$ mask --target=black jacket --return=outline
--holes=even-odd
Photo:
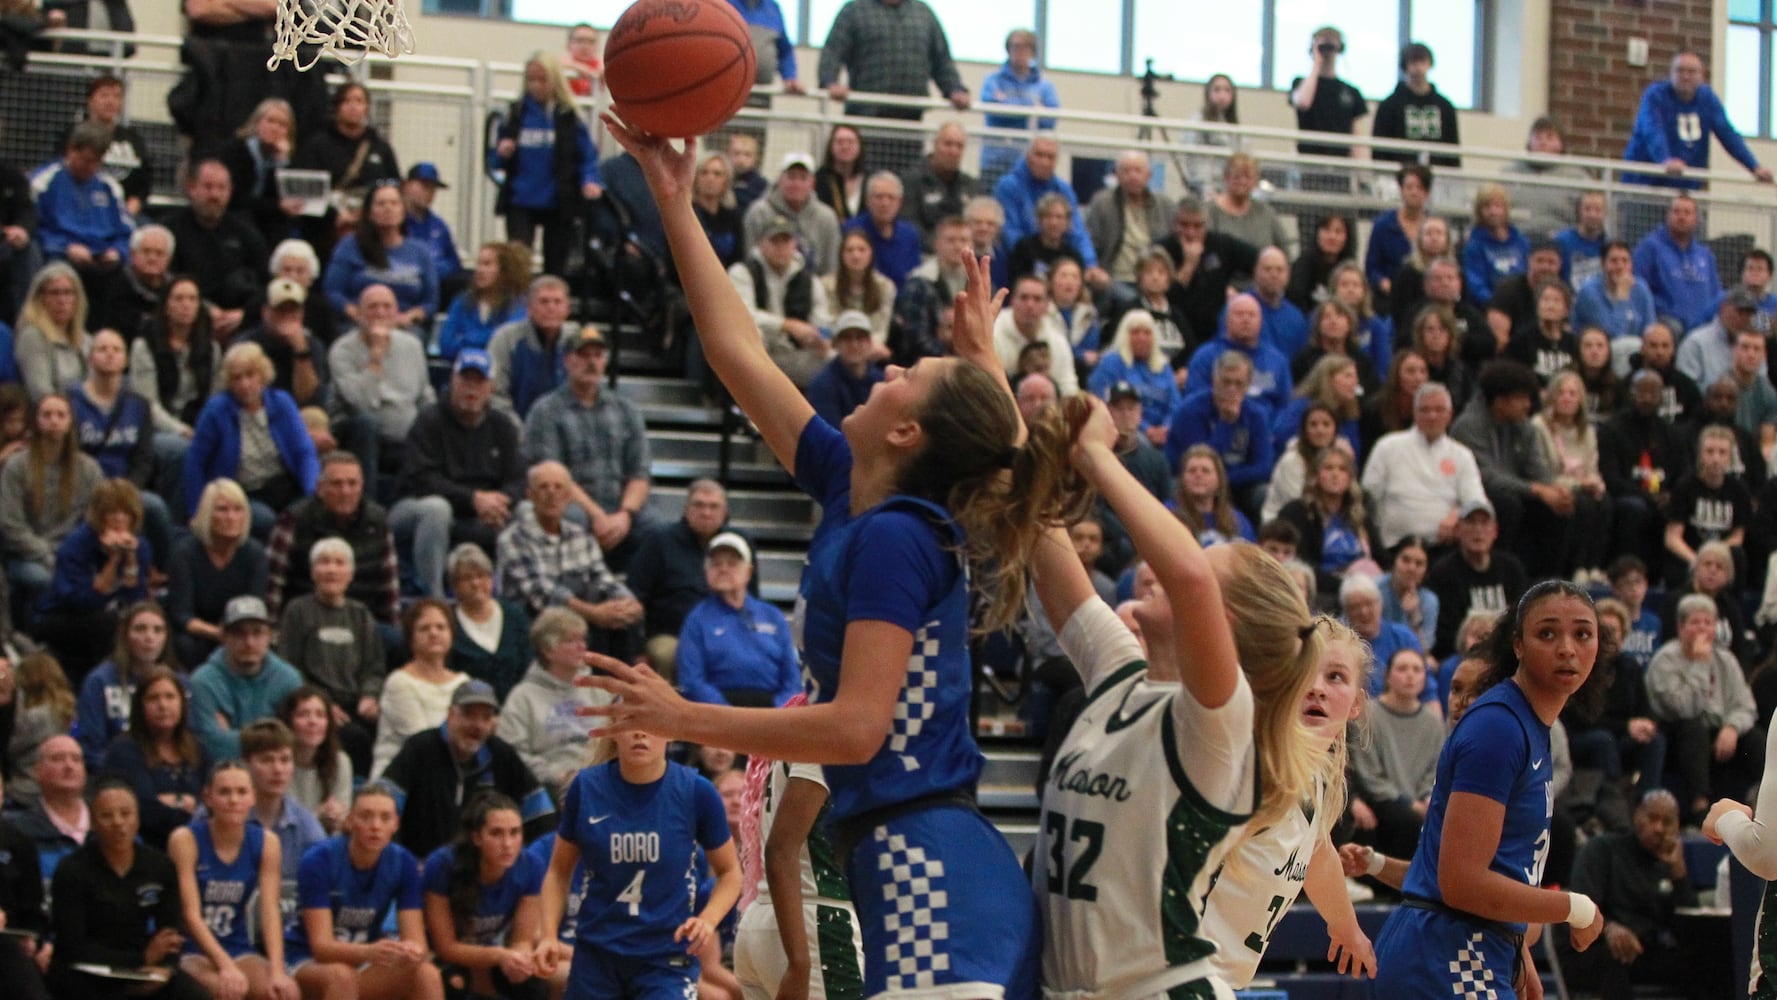
[[[53,924],[56,940],[53,964],[65,968],[81,962],[137,968],[144,964],[146,946],[156,930],[164,928],[184,928],[177,873],[169,857],[145,845],[136,845],[134,864],[121,878],[104,859],[95,836],[59,864],[52,879]]]
[[[6,914],[8,928],[42,931],[47,923],[43,905],[43,881],[35,845],[30,837],[10,822],[0,819],[0,911]]]
[[[400,168],[395,152],[373,126],[368,126],[363,134],[356,138],[348,138],[331,125],[302,142],[292,161],[297,168],[327,171],[336,189],[364,190],[380,180],[401,180]],[[361,145],[368,143],[368,148],[356,172],[347,177]]]
[[[1608,493],[1614,497],[1664,495],[1685,474],[1684,449],[1679,445],[1671,426],[1657,415],[1645,416],[1629,407],[1599,425],[1599,469]],[[1659,477],[1659,490],[1648,490],[1648,479],[1655,474]]]
[[[226,309],[244,309],[251,315],[259,310],[267,282],[269,251],[261,234],[245,216],[225,212],[214,228],[203,227],[190,207],[171,212],[164,223],[173,234],[176,242],[171,273],[194,275],[205,300]]]
[[[422,407],[409,430],[403,468],[404,495],[418,497],[441,496],[449,502],[457,518],[476,518],[473,500],[475,491],[502,491],[516,505],[524,497],[526,469],[519,428],[510,416],[490,408],[476,427],[465,426],[444,401]]]
[[[381,776],[403,792],[398,841],[420,858],[454,838],[461,828],[461,809],[478,788],[493,788],[520,804],[527,843],[554,828],[554,809],[548,794],[511,745],[497,736],[491,736],[476,760],[465,766],[459,764],[440,727],[427,729],[408,738]]]
[[[1454,105],[1433,86],[1426,95],[1416,95],[1403,82],[1377,106],[1373,123],[1374,137],[1460,145],[1458,119]],[[1378,149],[1373,154],[1374,160],[1403,163],[1420,162],[1420,155],[1416,153]],[[1435,154],[1430,157],[1431,166],[1459,168],[1462,164],[1459,155]]]
[[[1178,290],[1177,305],[1185,321],[1179,324],[1183,328],[1188,327],[1188,335],[1200,342],[1213,338],[1227,300],[1227,291],[1230,286],[1249,278],[1256,264],[1258,249],[1243,241],[1222,233],[1207,232],[1204,237],[1204,249],[1191,281],[1182,285],[1175,281],[1172,287]],[[1175,268],[1183,262],[1182,244],[1176,234],[1169,234],[1157,242],[1173,260]],[[1106,326],[1106,342],[1113,328]]]
[[[705,545],[682,518],[677,522],[649,533],[640,541],[628,564],[627,585],[645,608],[645,628],[648,636],[678,634],[689,611],[709,593],[704,567]],[[719,531],[739,533],[751,546],[754,540],[745,532],[725,524]],[[758,576],[754,573],[748,588],[754,596],[758,596]]]
[[[556,205],[559,210],[569,213],[577,211],[582,203],[581,167],[578,143],[579,129],[584,126],[575,105],[558,105],[553,109],[554,143],[552,151],[552,171],[556,188]],[[498,140],[511,139],[516,143],[521,128],[524,98],[510,104],[506,117],[499,127]],[[505,215],[510,206],[512,177],[516,154],[501,161],[509,181],[500,187],[495,208],[497,214]]]

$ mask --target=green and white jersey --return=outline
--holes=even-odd
[[[1258,800],[1251,692],[1243,674],[1230,701],[1216,710],[1201,706],[1180,683],[1149,681],[1140,645],[1104,602],[1094,597],[1075,612],[1059,636],[1064,651],[1082,672],[1089,699],[1060,749],[1043,796],[1043,813],[1033,880],[1045,919],[1044,990],[1049,997],[1230,997],[1228,986],[1216,982],[1210,959],[1216,947],[1200,927],[1199,906],[1237,828],[1249,818]]]
[[[1237,990],[1250,985],[1277,922],[1295,902],[1305,886],[1308,867],[1321,836],[1314,820],[1319,801],[1291,811],[1282,821],[1258,830],[1249,828],[1224,859],[1203,906],[1203,931],[1217,946],[1213,962],[1218,976]]]
[[[803,901],[850,904],[849,888],[831,836],[828,815],[831,803],[827,800],[800,851],[801,893]],[[780,807],[792,779],[806,780],[818,785],[824,790],[827,786],[821,766],[814,764],[780,762],[774,762],[767,778],[761,810],[760,841],[762,846],[768,842]],[[759,905],[770,906],[769,886],[762,873],[758,887]]]
[[[1767,723],[1766,772],[1759,786],[1759,795],[1751,818],[1737,812],[1725,814],[1717,823],[1717,832],[1735,857],[1754,874],[1767,879],[1757,918],[1749,981],[1750,995],[1758,1000],[1777,1000],[1777,880],[1770,879],[1777,871],[1777,774],[1771,770],[1777,763],[1777,717]]]

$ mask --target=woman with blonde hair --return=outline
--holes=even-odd
[[[294,219],[301,215],[300,201],[282,199],[276,172],[290,166],[295,144],[296,122],[294,110],[287,100],[269,96],[261,101],[217,155],[230,174],[233,188],[228,210],[247,214],[270,246],[291,234]]]
[[[1235,237],[1255,247],[1277,246],[1293,258],[1295,241],[1282,219],[1268,203],[1256,200],[1253,196],[1260,179],[1260,163],[1250,154],[1240,152],[1229,156],[1223,166],[1221,191],[1207,203],[1209,230]]]
[[[1363,268],[1354,262],[1346,262],[1335,267],[1327,281],[1332,300],[1340,303],[1353,312],[1354,326],[1350,339],[1352,346],[1351,353],[1367,356],[1371,364],[1370,379],[1374,380],[1376,373],[1387,371],[1392,361],[1394,330],[1393,321],[1376,313],[1372,291],[1365,277]]]
[[[743,214],[734,193],[733,168],[726,155],[719,152],[709,152],[698,161],[693,192],[693,207],[698,219],[724,267],[732,266],[745,254]]]
[[[1599,467],[1599,436],[1587,412],[1585,384],[1579,373],[1569,370],[1556,373],[1544,391],[1544,408],[1530,419],[1548,467],[1554,474],[1554,484],[1571,492],[1576,500],[1575,524],[1585,527],[1573,533],[1576,542],[1572,557],[1574,581],[1590,585],[1606,585],[1609,579],[1603,568],[1610,555],[1612,508]]]
[[[1087,383],[1091,393],[1104,400],[1118,383],[1128,382],[1141,397],[1143,409],[1142,426],[1148,428],[1167,428],[1182,398],[1174,371],[1157,343],[1158,333],[1153,315],[1145,309],[1135,308],[1127,311],[1119,319],[1114,335]]]
[[[508,107],[491,159],[506,173],[496,201],[496,212],[506,217],[508,239],[530,249],[539,227],[543,234],[543,272],[561,277],[571,252],[575,218],[585,203],[604,194],[596,148],[555,55],[537,51],[524,64],[524,93]]]
[[[1277,517],[1295,526],[1300,535],[1296,558],[1317,570],[1317,589],[1324,593],[1337,593],[1346,572],[1366,572],[1379,576],[1381,572],[1376,562],[1379,535],[1358,481],[1355,459],[1344,448],[1326,447],[1314,458],[1301,496],[1282,507]]]
[[[1337,420],[1339,438],[1349,444],[1353,455],[1361,459],[1361,440],[1358,423],[1361,410],[1362,385],[1359,366],[1353,358],[1341,353],[1322,355],[1297,385],[1291,402],[1277,413],[1273,420],[1274,449],[1280,453],[1297,432],[1303,411],[1312,403],[1319,403],[1332,412]]]
[[[313,493],[319,476],[319,463],[314,444],[291,395],[272,386],[275,373],[271,361],[257,343],[245,342],[231,346],[222,359],[222,373],[226,389],[211,396],[199,415],[185,464],[182,493],[193,514],[208,482],[223,477],[237,482],[249,497],[254,537],[267,536],[277,515],[294,500]]]
[[[191,534],[176,541],[169,565],[167,611],[173,631],[172,646],[178,653],[178,660],[192,670],[201,665],[222,639],[222,613],[229,599],[238,595],[266,596],[268,583],[268,557],[263,544],[251,537],[251,510],[249,498],[238,483],[222,477],[206,484],[190,523]]]
[[[39,747],[50,737],[69,733],[77,718],[77,700],[68,678],[55,656],[44,650],[20,658],[14,672],[12,701],[15,706],[15,722],[3,756],[10,766],[5,783],[6,790],[20,801],[35,801],[40,791],[35,774]]]
[[[1449,223],[1441,217],[1433,215],[1426,218],[1422,223],[1411,254],[1396,273],[1390,295],[1394,330],[1398,341],[1410,327],[1425,304],[1424,283],[1425,270],[1435,260],[1454,258]]]
[[[1478,308],[1484,308],[1491,302],[1495,287],[1504,277],[1527,273],[1530,243],[1511,221],[1510,195],[1502,184],[1486,182],[1477,191],[1474,201],[1473,223],[1462,253],[1463,278],[1468,296]]]
[[[1246,515],[1235,507],[1224,464],[1220,454],[1208,444],[1197,444],[1187,449],[1182,456],[1174,507],[1178,519],[1188,527],[1201,546],[1206,547],[1242,540],[1253,543],[1256,539],[1252,526]]]
[[[1370,355],[1356,343],[1359,327],[1358,313],[1339,298],[1330,298],[1315,307],[1309,314],[1308,344],[1291,360],[1291,376],[1298,383],[1305,379],[1320,360],[1331,355],[1350,358],[1357,366],[1360,385],[1366,393],[1378,388],[1377,370]]]
[[[485,349],[500,326],[525,319],[528,313],[528,289],[531,279],[531,255],[528,247],[509,242],[491,241],[480,247],[470,283],[451,304],[438,336],[437,347],[439,356],[453,361],[464,348]]]
[[[14,356],[20,378],[32,399],[40,399],[86,377],[88,297],[77,272],[64,261],[52,261],[39,270],[29,285],[25,303],[19,314],[14,337]]]

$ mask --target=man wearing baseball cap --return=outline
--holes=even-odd
[[[869,360],[874,344],[869,316],[856,309],[843,311],[834,322],[832,345],[836,354],[817,374],[805,393],[819,417],[834,427],[867,399],[873,386],[885,378],[882,369]]]
[[[527,841],[547,833],[555,810],[548,794],[511,745],[494,734],[501,706],[488,682],[473,678],[456,686],[443,726],[411,735],[379,777],[397,789],[401,822],[397,840],[421,858],[457,835],[462,809],[481,790],[495,790],[519,803]]]
[[[1456,529],[1457,549],[1433,561],[1425,583],[1439,598],[1439,609],[1435,655],[1444,656],[1457,651],[1453,643],[1463,620],[1473,611],[1502,612],[1513,606],[1529,586],[1529,578],[1522,562],[1510,552],[1496,550],[1498,527],[1493,505],[1484,497],[1466,499],[1459,508]]]
[[[818,275],[830,274],[837,266],[841,236],[839,218],[833,210],[814,197],[814,160],[808,153],[792,152],[784,157],[777,182],[766,196],[752,203],[743,219],[747,246],[756,246],[764,236],[766,227],[777,217],[783,217],[805,250],[808,266]]]
[[[450,226],[442,216],[433,211],[432,207],[438,191],[448,189],[436,165],[431,162],[414,163],[407,173],[402,192],[407,215],[406,238],[418,241],[429,249],[439,285],[439,303],[450,303],[468,283],[471,275],[462,265]]]
[[[275,715],[279,701],[304,683],[298,670],[271,650],[272,620],[265,601],[257,596],[245,595],[232,598],[225,606],[222,622],[223,642],[191,676],[188,721],[213,761],[229,760],[241,757],[240,729],[251,721]]]
[[[795,226],[787,216],[778,215],[765,220],[758,239],[744,259],[729,267],[729,276],[750,309],[770,357],[800,389],[806,389],[832,353],[825,328],[831,316],[823,283],[817,279],[797,243]]]
[[[390,510],[390,525],[399,552],[428,596],[443,598],[445,562],[452,545],[472,541],[490,554],[525,490],[524,454],[518,423],[506,413],[491,408],[493,361],[485,350],[468,347],[457,355],[446,398],[422,408],[408,434],[403,451],[403,495]]]
[[[274,387],[289,393],[299,406],[319,405],[329,382],[326,347],[305,324],[305,307],[308,297],[308,290],[295,280],[280,276],[272,280],[267,287],[265,302],[261,309],[261,325],[239,335],[235,341],[257,343],[272,362],[274,370]]]
[[[747,593],[753,570],[753,553],[745,538],[733,532],[721,532],[712,538],[706,551],[705,572],[710,594],[687,615],[677,646],[677,684],[686,699],[712,704],[757,707],[780,705],[802,690],[801,672],[787,621],[777,608]]]

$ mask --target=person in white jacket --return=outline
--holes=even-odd
[[[1043,343],[1049,346],[1050,368],[1048,373],[1062,399],[1075,395],[1079,390],[1071,344],[1058,313],[1051,312],[1048,286],[1039,278],[1025,276],[1014,282],[1008,308],[1001,311],[996,319],[993,332],[994,350],[1009,376],[1017,375],[1020,354],[1027,344]]]
[[[582,767],[587,749],[589,727],[576,709],[610,703],[612,697],[603,691],[574,685],[574,679],[585,667],[587,622],[567,608],[553,607],[545,609],[531,626],[530,639],[536,658],[521,681],[510,692],[500,714],[497,735],[514,747],[523,761],[545,786],[558,789]]]

